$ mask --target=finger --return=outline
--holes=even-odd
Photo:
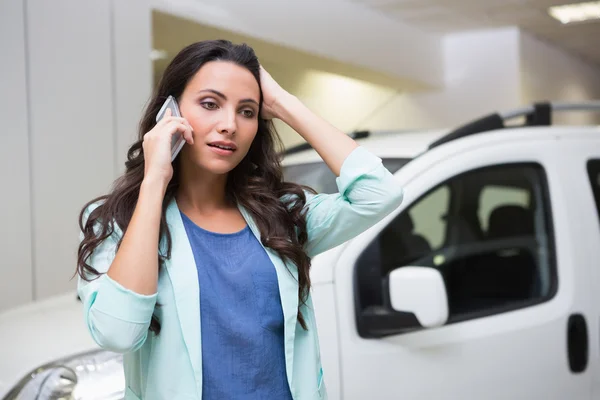
[[[182,131],[182,132],[186,129],[185,125],[180,122],[176,121],[170,121],[164,128],[164,130],[159,131],[159,135],[165,135],[170,137],[178,131]]]
[[[177,121],[172,121],[168,126],[168,130],[170,134],[173,134],[178,131],[183,134],[183,133],[189,129],[189,128],[185,123]]]
[[[172,114],[172,112],[170,108],[167,108],[167,109],[163,115],[163,116],[159,122],[160,123],[166,124],[169,120]]]
[[[172,123],[173,122],[177,122],[187,124],[187,122],[184,117],[168,116],[170,117],[165,116],[161,121],[162,121],[166,124]]]
[[[193,145],[194,141],[193,136],[193,130],[190,124],[188,122],[187,127],[187,128],[184,133],[184,137],[188,144]]]
[[[188,144],[194,144],[194,135],[192,129],[192,128],[189,124],[185,125],[186,124],[181,124],[186,128],[181,132],[183,136],[183,137]]]
[[[185,122],[188,126],[191,133],[193,133],[193,129],[190,123],[188,122],[190,121],[185,120]]]

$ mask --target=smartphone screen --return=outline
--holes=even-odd
[[[156,122],[160,121],[164,116],[167,109],[171,110],[171,116],[181,117],[180,111],[176,101],[173,96],[168,96],[168,97],[164,104],[163,104],[156,117]],[[172,139],[171,145],[172,161],[176,158],[185,143],[185,140],[181,132],[177,132],[173,134]]]

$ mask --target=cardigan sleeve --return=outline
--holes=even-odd
[[[340,176],[336,178],[338,193],[332,194],[313,194],[307,193],[306,211],[308,240],[305,246],[307,254],[311,257],[337,246],[355,237],[377,223],[400,205],[403,197],[403,189],[388,170],[384,166],[381,159],[359,146],[349,154],[343,163],[340,172]]]
[[[149,295],[138,294],[124,287],[109,277],[106,273],[115,257],[119,238],[122,234],[115,225],[115,232],[98,246],[88,259],[88,263],[100,273],[99,277],[90,276],[93,280],[89,281],[85,280],[80,276],[78,280],[78,293],[83,303],[84,321],[94,341],[101,347],[115,352],[124,353],[135,351],[141,347],[147,338],[148,330],[157,299],[157,294]],[[86,211],[83,218],[88,219],[90,212],[98,205],[91,205]]]

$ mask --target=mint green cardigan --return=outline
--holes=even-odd
[[[172,234],[172,255],[160,272],[157,293],[153,295],[141,295],[123,287],[105,274],[90,282],[78,279],[78,292],[83,302],[84,320],[92,337],[100,347],[124,354],[124,366],[126,382],[126,399],[195,399],[202,400],[202,366],[199,291],[195,262],[177,204],[174,199],[167,207],[167,220]],[[310,257],[337,246],[361,233],[379,221],[400,205],[403,195],[402,189],[378,157],[359,146],[344,161],[336,182],[340,193],[308,195],[307,227],[308,239],[305,249]],[[298,298],[297,270],[294,265],[284,263],[276,253],[265,248],[276,269],[284,317],[286,374],[294,400],[326,399],[325,378],[322,367],[317,329],[311,296],[301,310],[309,328],[305,331],[297,322]],[[100,245],[88,260],[95,269],[102,273],[107,271],[115,255],[116,245],[122,232],[117,230]],[[157,336],[147,331],[154,312],[161,322],[161,333]],[[254,221],[244,208],[239,209],[252,231],[260,241],[260,234]]]

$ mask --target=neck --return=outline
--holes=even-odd
[[[176,194],[176,198],[179,208],[201,214],[210,214],[218,210],[222,210],[231,207],[226,197],[226,192],[227,174],[217,175],[209,172],[205,170],[201,170],[192,166],[182,164],[179,176],[179,188]]]

